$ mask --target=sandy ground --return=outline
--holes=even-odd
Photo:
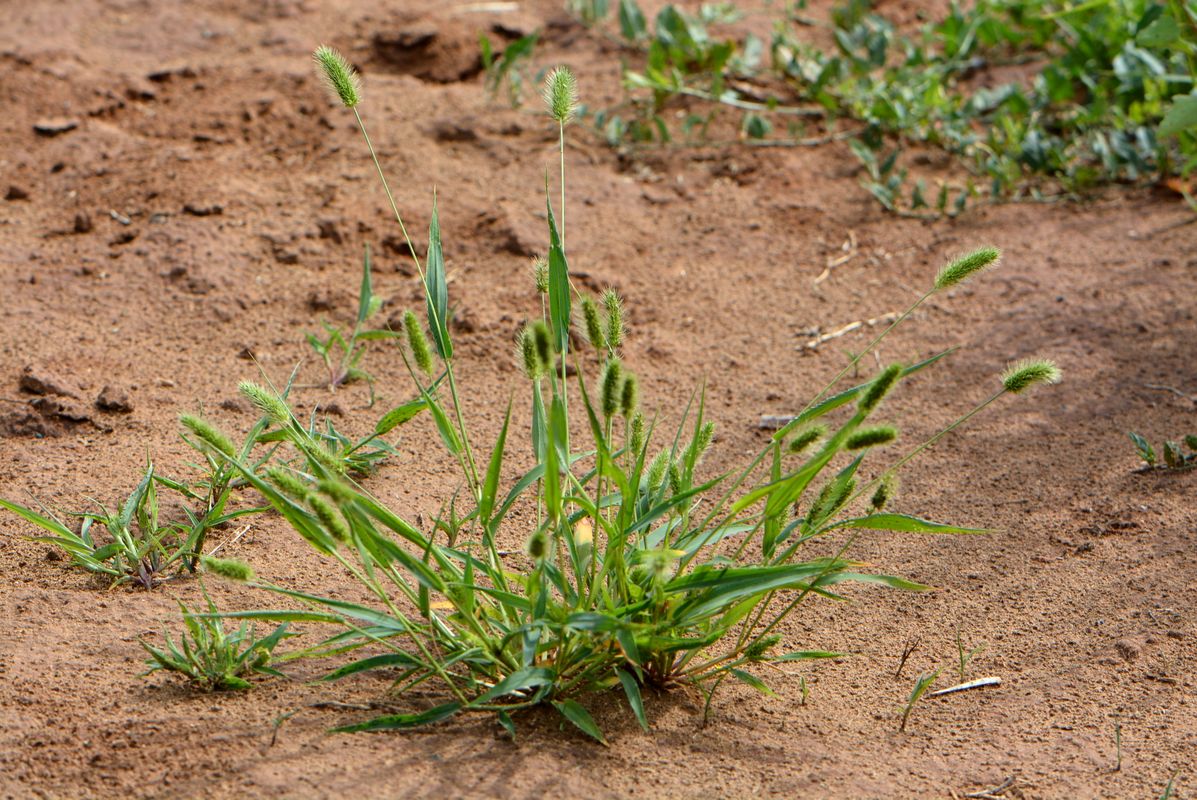
[[[141,677],[140,637],[179,627],[174,597],[195,602],[198,587],[185,579],[149,592],[105,588],[67,566],[12,515],[0,516],[0,793],[5,797],[692,797],[953,798],[1004,784],[1003,798],[1157,798],[1175,772],[1178,798],[1197,786],[1197,514],[1193,474],[1140,473],[1126,430],[1159,440],[1197,431],[1195,402],[1156,385],[1197,393],[1197,226],[1171,227],[1188,213],[1173,199],[1146,189],[1112,189],[1084,205],[997,206],[933,224],[890,217],[863,193],[848,149],[669,149],[622,156],[581,130],[568,146],[571,253],[578,280],[588,287],[616,286],[626,297],[632,331],[625,351],[649,405],[669,417],[704,377],[719,433],[708,468],[732,466],[763,443],[758,417],[795,411],[866,340],[868,329],[802,352],[810,335],[903,308],[950,255],[986,242],[1005,248],[1001,270],[932,303],[882,349],[883,359],[908,359],[960,344],[949,366],[909,381],[890,409],[914,442],[991,392],[1007,360],[1040,353],[1060,361],[1064,384],[994,408],[908,470],[899,510],[996,530],[986,537],[862,539],[854,554],[884,570],[942,587],[927,596],[858,588],[852,604],[812,603],[785,628],[786,647],[846,650],[854,657],[775,674],[776,700],[735,688],[721,695],[705,728],[699,703],[687,693],[648,697],[651,732],[642,732],[613,696],[589,702],[613,745],[602,749],[547,714],[528,714],[514,743],[490,719],[470,718],[409,735],[328,735],[364,713],[317,702],[371,703],[386,689],[381,679],[313,687],[314,663],[244,694],[199,695],[167,676]],[[619,56],[542,1],[502,14],[433,3],[66,0],[0,6],[0,473],[0,496],[76,509],[94,498],[112,505],[135,485],[148,448],[165,471],[186,471],[174,418],[201,407],[230,431],[253,424],[235,386],[261,369],[279,381],[305,356],[305,377],[319,378],[302,333],[352,316],[362,244],[376,248],[376,286],[391,314],[421,297],[350,120],[319,91],[306,56],[321,41],[342,47],[366,75],[365,113],[412,229],[424,230],[437,186],[468,408],[483,438],[495,435],[508,395],[521,386],[509,342],[535,304],[526,264],[544,246],[542,178],[555,161],[555,134],[540,115],[496,105],[480,86],[476,39],[544,28],[537,66],[566,61],[578,70],[587,101],[616,96]],[[426,420],[403,429],[397,456],[368,486],[411,518],[427,519],[454,486]],[[262,516],[230,551],[273,581],[326,592],[353,591],[276,518]],[[969,646],[985,645],[968,674],[1001,676],[1003,686],[924,702],[902,734],[897,711],[916,673],[954,662],[956,631]],[[379,407],[367,411],[365,387],[299,392],[301,407],[336,401],[338,427],[358,434],[408,392],[399,361],[380,349],[365,362],[378,379]],[[224,607],[268,605],[251,589],[217,586]],[[57,383],[49,403],[21,389],[25,371]],[[103,389],[127,396],[131,412],[102,411],[93,404]],[[813,282],[852,236],[856,255]],[[893,677],[904,645],[920,642],[900,678]]]

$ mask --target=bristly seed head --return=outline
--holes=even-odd
[[[581,305],[587,334],[589,342],[596,350],[601,351],[606,348],[606,340],[597,304],[588,296],[584,296],[581,300]]]
[[[1009,366],[1002,375],[1002,381],[1005,391],[1012,393],[1020,393],[1038,384],[1057,384],[1061,378],[1061,371],[1054,361],[1046,359],[1024,359]]]
[[[851,434],[846,440],[845,447],[849,450],[856,450],[879,446],[894,441],[898,434],[896,428],[889,426],[878,426],[859,430]]]
[[[541,368],[537,353],[535,337],[530,326],[525,326],[521,331],[517,343],[517,353],[520,364],[527,377],[532,380],[537,380],[541,375]]]
[[[940,270],[935,281],[935,290],[942,290],[957,285],[976,273],[998,263],[1001,256],[1001,251],[994,247],[983,247],[954,260]]]
[[[344,57],[335,49],[323,45],[314,50],[313,57],[318,75],[334,98],[350,109],[359,105],[361,94],[361,82],[357,73]]]
[[[883,478],[877,487],[870,501],[870,504],[874,511],[881,511],[896,496],[897,490],[897,476],[891,473]]]
[[[639,397],[637,376],[633,373],[629,372],[625,375],[621,393],[620,414],[626,419],[630,419],[636,411]]]
[[[564,125],[568,124],[576,114],[578,106],[578,94],[576,78],[568,67],[561,66],[553,69],[546,78],[543,93],[543,97],[550,114],[559,124]]]
[[[757,662],[762,660],[781,640],[781,636],[777,634],[772,634],[767,636],[762,637],[751,644],[745,649],[744,654],[749,661]]]
[[[185,414],[180,417],[180,423],[208,446],[230,458],[236,458],[236,450],[234,444],[227,436],[208,421],[200,417]]]
[[[872,412],[880,403],[901,376],[903,369],[900,364],[891,364],[879,373],[870,386],[866,389],[859,402],[858,406],[859,410],[867,414]]]
[[[532,535],[527,542],[526,549],[528,554],[533,560],[538,561],[542,560],[548,555],[549,549],[549,544],[548,537],[543,530],[537,530]]]
[[[530,325],[532,333],[536,356],[539,364],[539,374],[546,375],[552,371],[553,363],[553,354],[554,348],[551,334],[547,325],[544,320],[535,320]]]
[[[253,580],[255,576],[251,567],[244,562],[238,560],[217,558],[203,554],[200,559],[202,565],[206,571],[224,578],[244,582]]]
[[[242,381],[239,385],[239,390],[251,403],[276,424],[282,426],[289,425],[292,419],[291,414],[286,402],[272,391],[249,381]]]
[[[791,439],[787,447],[789,454],[798,454],[806,450],[825,436],[827,432],[826,426],[820,425],[815,425],[802,430]]]
[[[356,499],[356,495],[349,485],[339,480],[327,480],[320,480],[317,484],[317,488],[331,499],[339,504],[343,504],[351,502]]]
[[[289,470],[276,465],[272,465],[266,469],[266,476],[278,489],[292,498],[301,501],[306,501],[309,491],[309,486],[299,478],[297,474]]]
[[[412,310],[407,310],[404,315],[403,320],[406,335],[413,358],[418,368],[425,373],[430,375],[432,371],[432,359],[430,347],[422,326]]]
[[[617,292],[612,289],[606,289],[603,294],[601,299],[606,311],[607,321],[606,337],[607,343],[611,350],[618,350],[622,344],[624,336],[623,306],[622,301]]]
[[[350,531],[347,523],[335,506],[320,494],[311,494],[308,498],[308,504],[317,517],[323,524],[332,537],[340,542],[347,542],[350,537]]]
[[[601,397],[601,407],[604,417],[609,418],[613,417],[619,412],[622,399],[623,385],[623,377],[622,364],[618,358],[613,357],[605,363],[600,377]]]
[[[654,495],[657,492],[664,482],[666,471],[669,467],[668,452],[663,450],[656,455],[650,463],[647,473],[648,473],[647,481],[649,492]]]
[[[629,446],[633,459],[638,459],[641,452],[645,445],[645,421],[642,413],[636,412],[632,418],[631,423],[631,430],[629,436]]]
[[[536,291],[540,294],[544,295],[548,293],[549,277],[549,268],[548,261],[542,256],[535,256],[532,260],[532,273]]]

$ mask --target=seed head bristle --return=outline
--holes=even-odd
[[[638,459],[641,452],[644,448],[645,444],[645,422],[643,414],[636,412],[632,418],[631,423],[631,430],[629,436],[629,449],[633,459]]]
[[[858,407],[861,412],[870,413],[877,407],[901,376],[903,369],[900,364],[891,364],[879,373],[870,386],[866,389],[859,402]]]
[[[763,660],[767,653],[777,645],[781,640],[780,634],[772,634],[767,636],[762,637],[751,644],[745,649],[744,654],[749,661],[757,662]]]
[[[581,301],[581,305],[588,339],[591,344],[596,350],[601,351],[606,348],[606,340],[598,307],[594,300],[588,296],[584,296]]]
[[[411,310],[406,310],[403,320],[406,335],[413,358],[418,368],[425,373],[430,375],[432,371],[432,359],[430,346],[423,329],[416,316]]]
[[[935,282],[935,290],[942,290],[959,284],[974,274],[998,263],[1001,256],[1001,251],[994,247],[983,247],[972,252],[957,258],[942,268],[937,275]]]
[[[791,439],[787,447],[789,454],[798,454],[806,450],[825,436],[827,432],[826,426],[819,425],[815,425],[802,430]]]
[[[622,364],[618,358],[611,358],[605,363],[600,377],[601,397],[601,407],[604,417],[609,418],[613,417],[619,412],[622,399],[623,385],[623,375]]]
[[[889,426],[879,426],[859,430],[851,434],[846,440],[845,447],[849,450],[856,450],[879,446],[894,441],[898,434],[896,428]]]
[[[299,478],[297,474],[280,466],[274,465],[266,468],[266,476],[279,490],[296,500],[306,501],[309,491],[309,486]]]
[[[286,402],[274,392],[250,381],[242,381],[239,385],[240,392],[257,408],[275,423],[281,426],[289,425],[292,420],[290,410]]]
[[[606,336],[607,344],[611,350],[617,350],[622,344],[624,336],[623,306],[622,301],[617,292],[612,289],[607,289],[603,294],[601,299],[606,311]]]
[[[1005,391],[1012,393],[1020,393],[1038,384],[1053,384],[1058,383],[1061,377],[1061,371],[1053,360],[1045,359],[1024,359],[1009,366],[1002,375],[1002,381]]]
[[[251,567],[244,562],[238,560],[217,558],[211,556],[203,555],[200,559],[202,565],[206,571],[227,579],[244,582],[253,580],[255,576]]]
[[[542,530],[536,530],[530,537],[527,542],[526,549],[528,554],[533,560],[538,561],[543,559],[547,556],[549,549],[549,544],[547,534]]]
[[[308,498],[309,506],[333,538],[340,542],[347,542],[350,537],[349,527],[344,518],[332,503],[323,496],[318,494],[311,494]]]
[[[655,494],[664,482],[666,471],[669,467],[668,454],[666,451],[660,451],[649,464],[647,482],[650,493]]]
[[[878,485],[870,501],[870,504],[874,511],[881,511],[893,499],[897,492],[897,476],[891,473],[885,476]]]
[[[538,293],[543,295],[548,293],[549,275],[549,266],[547,260],[542,256],[535,256],[532,260],[532,273],[535,286]]]
[[[198,438],[208,446],[231,459],[236,457],[236,449],[232,441],[222,432],[208,421],[200,417],[185,414],[180,416],[180,423],[189,430]]]
[[[638,404],[639,397],[638,380],[637,376],[633,373],[628,372],[625,376],[621,392],[620,413],[625,419],[630,419],[636,411]]]
[[[535,338],[531,326],[525,326],[521,331],[517,343],[517,354],[520,365],[528,378],[532,380],[538,379],[541,375],[540,363],[538,358]]]
[[[361,82],[357,73],[341,53],[330,47],[322,45],[313,52],[313,59],[316,65],[317,74],[332,96],[348,108],[354,108],[359,104],[361,96]]]
[[[335,502],[339,504],[349,503],[356,499],[356,495],[349,485],[339,480],[326,479],[320,480],[317,484],[317,488]]]
[[[566,125],[573,119],[576,114],[578,106],[578,94],[576,78],[568,67],[561,66],[553,69],[546,78],[543,93],[543,97],[550,114],[560,125]]]

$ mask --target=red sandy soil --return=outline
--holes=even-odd
[[[624,293],[632,329],[625,353],[650,407],[673,419],[703,377],[719,434],[707,468],[731,467],[763,443],[758,417],[795,411],[872,333],[867,328],[803,353],[810,335],[903,308],[950,255],[986,242],[1005,248],[1002,268],[932,303],[882,349],[882,359],[910,359],[961,344],[948,365],[908,381],[888,409],[913,443],[990,393],[1009,358],[1054,356],[1067,374],[1063,384],[999,404],[907,470],[898,510],[997,530],[983,537],[861,539],[853,554],[883,570],[942,587],[929,595],[854,588],[854,603],[811,602],[785,629],[785,648],[835,648],[855,656],[771,675],[777,699],[733,687],[720,694],[705,728],[698,699],[684,692],[647,697],[652,731],[642,732],[615,695],[588,702],[612,746],[597,746],[547,713],[522,716],[515,743],[490,718],[472,717],[407,735],[329,735],[328,728],[369,716],[348,706],[385,700],[383,678],[312,687],[324,664],[295,664],[295,681],[267,681],[249,693],[201,695],[162,673],[145,679],[138,638],[180,628],[175,597],[195,603],[199,588],[187,578],[150,591],[104,587],[60,559],[12,514],[0,516],[0,786],[3,797],[689,797],[954,798],[1007,783],[1002,798],[1157,798],[1175,772],[1178,798],[1197,787],[1197,512],[1193,474],[1143,473],[1125,433],[1132,428],[1157,441],[1197,431],[1196,229],[1177,200],[1145,189],[1113,189],[1085,204],[992,206],[934,224],[893,218],[866,197],[847,147],[669,149],[622,156],[579,128],[568,145],[570,251],[579,282]],[[390,315],[421,297],[351,119],[319,90],[307,54],[320,41],[341,47],[365,73],[367,118],[412,230],[424,230],[437,186],[468,410],[483,440],[495,436],[508,395],[522,388],[509,343],[535,305],[527,257],[544,247],[542,180],[555,161],[555,133],[540,114],[501,107],[481,88],[475,36],[545,29],[535,66],[572,63],[591,103],[617,95],[618,51],[567,20],[550,0],[502,13],[427,2],[68,0],[4,5],[0,20],[0,308],[0,496],[67,509],[119,501],[135,484],[148,449],[167,473],[187,471],[175,417],[202,407],[226,430],[246,430],[254,419],[235,387],[262,369],[278,382],[305,356],[305,381],[320,377],[302,333],[352,316],[363,243],[378,252],[375,280]],[[426,419],[402,428],[397,456],[367,485],[408,517],[426,522],[455,486]],[[271,515],[228,550],[274,583],[352,597],[355,587]],[[399,359],[380,349],[365,362],[379,380],[379,406],[367,411],[365,387],[298,392],[300,407],[336,401],[338,427],[358,435],[409,392]],[[918,672],[953,665],[957,629],[968,647],[984,645],[968,676],[1000,675],[1002,686],[923,702],[902,734],[897,711]],[[269,606],[261,591],[221,584],[212,588],[224,608]],[[20,386],[25,367],[69,395],[38,400]],[[93,403],[105,386],[126,394],[132,412],[101,411]],[[813,283],[851,234],[857,255]],[[34,124],[61,118],[77,125],[55,136],[37,134]],[[893,676],[905,643],[920,641],[900,679]]]

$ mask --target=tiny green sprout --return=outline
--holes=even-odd
[[[880,511],[884,509],[889,502],[893,499],[897,492],[897,479],[895,475],[889,474],[879,483],[870,500],[870,504],[874,511]]]
[[[200,562],[206,571],[224,578],[245,583],[254,579],[254,573],[251,567],[244,562],[238,560],[217,558],[205,555],[200,557]]]
[[[549,283],[549,268],[547,260],[542,256],[535,256],[532,260],[532,273],[535,287],[538,294],[547,295]]]
[[[359,76],[341,53],[330,47],[322,45],[313,52],[313,59],[316,64],[318,75],[334,98],[350,109],[359,105],[361,95],[361,82]]]
[[[629,372],[624,379],[621,393],[620,410],[620,414],[626,419],[631,418],[636,411],[638,403],[639,395],[638,379],[636,375]]]
[[[880,403],[892,388],[896,382],[902,375],[903,369],[900,364],[891,364],[881,371],[865,391],[860,400],[858,406],[859,410],[867,414],[872,412]]]
[[[544,100],[551,116],[562,126],[569,124],[576,114],[578,106],[578,94],[576,77],[568,67],[561,66],[553,69],[546,78],[543,93]]]
[[[415,315],[410,309],[404,313],[403,323],[413,359],[420,370],[427,374],[432,374],[432,359],[430,347],[423,329]]]
[[[1184,435],[1184,441],[1187,447],[1192,451],[1197,452],[1197,435]]]
[[[959,284],[975,274],[999,262],[1001,255],[1001,251],[994,247],[984,247],[957,258],[942,268],[935,279],[935,290],[940,291]]]
[[[588,340],[595,349],[601,351],[606,348],[606,340],[598,307],[594,300],[588,296],[584,296],[581,300],[581,304]]]
[[[542,530],[536,530],[527,541],[526,550],[529,557],[536,561],[540,561],[546,557],[549,551],[549,543],[547,534]]]
[[[196,416],[184,414],[180,416],[180,423],[206,444],[215,450],[230,458],[236,458],[236,449],[233,443],[226,435],[205,419]]]
[[[242,381],[239,385],[240,392],[260,411],[280,426],[288,426],[291,421],[291,413],[285,401],[272,391],[250,381]]]
[[[601,407],[604,417],[610,418],[616,416],[621,406],[623,387],[623,373],[621,361],[617,358],[611,358],[605,363],[600,377],[601,397]]]
[[[1038,384],[1054,384],[1059,382],[1061,378],[1061,371],[1054,361],[1046,359],[1025,359],[1010,365],[1001,376],[1004,390],[1015,394],[1020,393]]]
[[[889,443],[896,439],[898,434],[896,428],[889,426],[877,426],[856,431],[847,438],[845,446],[849,450],[856,450],[874,447]]]
[[[608,346],[613,350],[617,350],[622,344],[625,332],[623,318],[623,303],[617,292],[612,289],[607,289],[600,298],[606,310],[607,322],[606,338]]]
[[[744,654],[749,661],[757,662],[763,660],[770,650],[776,646],[781,640],[781,636],[777,634],[774,634],[762,637],[751,644],[745,649]]]
[[[633,458],[638,458],[645,445],[645,422],[643,414],[636,412],[631,419],[631,427],[629,437],[629,449],[632,454]]]
[[[349,528],[345,520],[333,504],[324,497],[318,494],[310,494],[307,499],[309,506],[334,539],[341,542],[349,541],[350,535]]]
[[[827,432],[826,426],[820,425],[815,425],[802,430],[791,439],[786,448],[790,454],[800,454],[806,450],[825,436]]]
[[[310,488],[299,478],[297,474],[288,469],[273,464],[265,470],[266,477],[281,491],[294,499],[301,501],[306,501]]]

